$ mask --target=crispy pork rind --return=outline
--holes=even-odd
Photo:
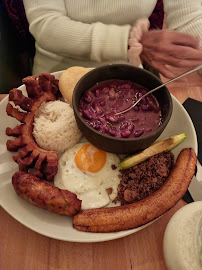
[[[25,84],[28,96],[23,95],[22,91],[16,88],[12,89],[9,93],[9,103],[7,104],[6,111],[8,115],[15,118],[22,123],[14,128],[6,128],[6,135],[15,137],[15,140],[7,140],[7,150],[13,152],[18,152],[13,158],[16,163],[18,163],[20,171],[28,172],[29,168],[35,168],[34,173],[37,177],[43,178],[51,182],[57,172],[58,164],[58,156],[57,152],[44,150],[37,145],[32,134],[34,117],[37,111],[43,102],[52,101],[56,100],[60,92],[59,93],[58,81],[55,76],[48,73],[41,73],[37,80],[36,76],[28,76],[21,81]],[[20,109],[14,107],[10,102],[11,100],[15,105],[20,107]]]

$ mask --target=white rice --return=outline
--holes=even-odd
[[[79,141],[81,137],[81,133],[78,128],[76,122],[73,111],[69,104],[58,100],[56,101],[52,101],[43,103],[40,107],[35,117],[34,122],[33,135],[38,145],[42,148],[46,150],[54,150],[61,154],[66,150],[71,147]]]

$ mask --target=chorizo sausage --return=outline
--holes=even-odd
[[[79,212],[81,208],[81,201],[77,198],[76,194],[66,190],[62,190],[45,182],[41,180],[37,177],[31,174],[22,171],[18,171],[13,175],[12,179],[12,183],[15,190],[18,195],[36,206],[61,215],[65,215],[72,216]]]

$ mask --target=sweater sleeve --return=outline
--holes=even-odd
[[[202,7],[201,0],[177,0],[173,1],[169,0],[164,0],[164,8],[166,15],[166,19],[167,25],[169,29],[172,29],[189,34],[193,36],[198,36],[200,39],[200,47],[202,50]]]
[[[108,25],[98,22],[89,24],[71,20],[67,15],[64,0],[42,0],[44,1],[36,0],[24,0],[25,11],[29,22],[31,35],[33,35],[38,45],[45,50],[64,56],[80,59],[88,59],[96,61],[112,60],[127,60],[127,48],[129,32],[131,27],[130,25],[124,25],[120,26],[116,25]]]

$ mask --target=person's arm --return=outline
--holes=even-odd
[[[76,58],[90,59],[95,61],[112,60],[127,60],[127,48],[129,32],[131,27],[130,25],[116,26],[118,25],[106,25],[99,22],[88,24],[71,20],[67,15],[64,0],[45,0],[41,1],[37,0],[23,0],[27,16],[30,26],[30,31],[39,46],[45,50],[61,55]]]
[[[173,70],[178,71],[174,68],[181,68],[190,69],[202,63],[202,52],[199,46],[199,39],[202,43],[202,11],[201,0],[191,0],[177,0],[173,1],[169,0],[164,0],[164,7],[167,18],[167,22],[169,29],[161,30],[154,30],[144,33],[140,42],[143,47],[143,50],[141,54],[141,58],[143,62],[149,65],[158,71],[167,78],[172,78],[176,76]]]

